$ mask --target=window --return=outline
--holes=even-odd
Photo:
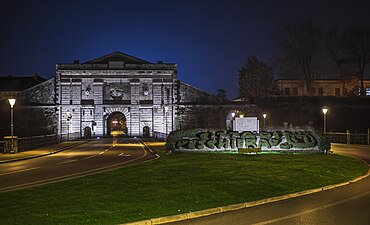
[[[335,96],[340,96],[340,88],[335,88]]]
[[[143,95],[146,96],[149,94],[149,90],[148,85],[145,84],[143,87]]]
[[[321,87],[319,88],[318,89],[318,94],[319,96],[323,96],[323,88]]]
[[[293,95],[297,96],[298,94],[298,89],[299,88],[295,87],[293,89]]]
[[[370,88],[367,87],[365,90],[366,90],[366,96],[370,96]]]
[[[170,104],[170,90],[168,87],[166,91],[167,97],[167,104]]]
[[[285,88],[284,91],[284,95],[290,95],[290,88]]]
[[[316,89],[315,88],[311,88],[311,95],[315,95],[316,93],[315,94]]]

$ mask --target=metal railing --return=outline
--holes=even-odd
[[[4,152],[4,141],[0,141],[0,153]]]
[[[78,132],[74,132],[76,133],[62,134],[58,134],[42,135],[38,136],[26,137],[18,138],[18,152],[26,151],[34,149],[41,147],[50,145],[70,140],[73,140],[81,138],[81,134]],[[4,141],[0,141],[0,152],[5,152],[4,149]]]
[[[155,138],[159,140],[166,140],[168,134],[160,132],[154,131],[153,132],[153,138]]]
[[[350,133],[350,132],[348,129],[346,133],[332,132],[326,132],[324,135],[333,143],[355,144],[370,145],[370,129],[369,129],[367,134]]]

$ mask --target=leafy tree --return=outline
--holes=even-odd
[[[298,19],[294,21],[289,21],[282,24],[276,34],[277,43],[281,53],[283,57],[287,60],[292,61],[300,66],[304,75],[306,83],[307,92],[310,96],[311,90],[313,74],[313,60],[319,55],[321,48],[323,32],[322,28],[314,23],[313,19],[310,17],[308,18]]]
[[[225,90],[223,89],[218,89],[217,91],[217,95],[216,96],[221,99],[223,100],[227,100],[227,95]]]
[[[247,58],[244,66],[240,69],[239,74],[239,97],[252,97],[265,96],[272,93],[274,89],[273,88],[273,82],[274,80],[272,72],[272,68],[267,65],[262,61],[258,60],[256,56],[251,56]]]
[[[366,66],[370,63],[370,24],[353,24],[343,31],[342,48],[343,51],[346,56],[352,59],[355,64],[357,64],[359,76],[360,76],[361,84],[360,91],[361,95],[365,95],[364,82],[363,84],[365,70]]]

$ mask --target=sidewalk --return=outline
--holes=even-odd
[[[48,155],[52,154],[72,148],[90,141],[90,139],[88,140],[76,140],[64,142],[48,146],[41,147],[37,149],[22,152],[11,154],[13,153],[0,153],[0,164],[4,163],[17,161],[22,160],[39,157]]]

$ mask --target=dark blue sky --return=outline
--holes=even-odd
[[[312,16],[323,25],[341,25],[358,21],[370,22],[369,3],[365,1],[267,1],[263,0],[255,1],[201,1],[184,0],[128,1],[95,0],[85,1],[11,1],[3,0],[0,9],[0,76],[26,76],[37,73],[48,79],[54,76],[56,63],[72,62],[76,58],[83,62],[116,51],[120,51],[153,62],[160,60],[170,63],[178,63],[179,79],[214,94],[218,88],[225,88],[230,98],[236,97],[238,90],[238,72],[247,57],[253,54],[269,63],[274,59],[274,47],[272,35],[282,20],[295,18],[299,16]]]

